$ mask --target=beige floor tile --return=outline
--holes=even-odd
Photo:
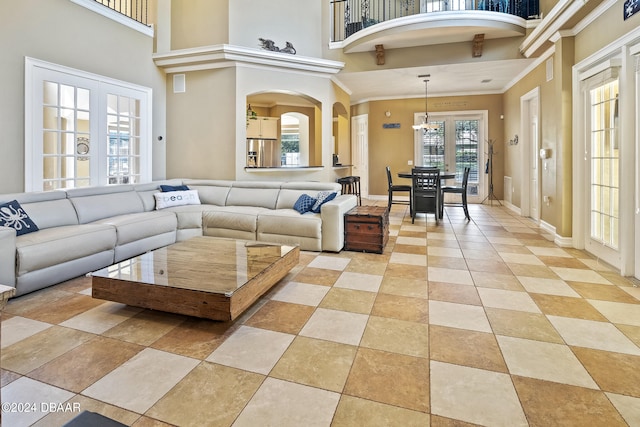
[[[584,299],[540,294],[529,294],[544,314],[549,315],[568,317],[600,321],[606,321],[606,318]]]
[[[455,257],[437,256],[433,255],[427,255],[427,266],[434,268],[438,268],[458,270],[462,270],[466,272],[467,268],[467,264],[463,259]]]
[[[55,286],[54,287],[50,287],[9,300],[4,310],[4,313],[9,314],[27,317],[31,317],[31,313],[36,313],[42,309],[47,310],[47,307],[54,306],[61,301],[71,296],[71,293],[62,290]]]
[[[486,288],[478,288],[478,292],[484,307],[497,308],[529,312],[534,313],[541,313],[540,309],[526,292]]]
[[[471,286],[448,283],[432,282],[429,285],[429,299],[439,301],[473,305],[481,305],[481,301],[476,288]]]
[[[270,373],[271,377],[294,382],[336,392],[342,392],[356,354],[357,347],[328,341],[302,337],[297,337],[283,355]]]
[[[314,307],[306,305],[294,304],[271,300],[266,302],[263,306],[244,323],[244,325],[259,328],[290,334],[297,334],[308,320],[314,311]]]
[[[542,314],[492,308],[486,308],[485,310],[492,328],[495,334],[519,338],[542,341],[560,344],[564,344],[563,340],[546,316]]]
[[[417,266],[398,264],[389,264],[385,272],[385,277],[392,277],[405,279],[422,280],[427,280],[427,272],[425,268],[421,266]]]
[[[294,339],[294,335],[245,326],[241,326],[216,349],[206,360],[210,362],[216,363],[261,374],[267,375]]]
[[[439,256],[457,258],[463,258],[462,250],[458,248],[453,248],[434,246],[428,246],[428,255],[435,256]]]
[[[550,256],[538,255],[538,257],[546,266],[551,267],[571,268],[576,269],[589,269],[580,259],[563,257],[556,257]]]
[[[507,368],[494,335],[493,334],[431,325],[429,331],[430,353],[430,359],[448,363],[507,373]]]
[[[104,302],[104,303],[77,315],[59,324],[66,327],[97,334],[102,333],[121,323],[139,313],[143,310],[142,308],[134,307],[119,303],[111,302]]]
[[[537,256],[529,254],[509,253],[502,253],[501,251],[500,255],[504,262],[508,264],[521,264],[537,266],[544,266],[544,264]]]
[[[422,266],[426,267],[427,263],[427,258],[425,255],[404,253],[394,252],[391,256],[390,263],[399,264],[405,264],[418,266]]]
[[[377,293],[372,292],[360,291],[356,290],[339,288],[330,288],[330,290],[320,304],[319,307],[329,309],[364,314],[369,314],[371,311],[375,301]]]
[[[301,304],[316,307],[322,300],[330,289],[326,286],[295,282],[290,282],[270,297],[274,300],[297,304]]]
[[[552,247],[526,246],[534,255],[554,257],[571,258],[573,257],[562,248]]]
[[[3,405],[2,416],[2,425],[14,427],[30,426],[34,423],[48,414],[47,408],[49,403],[63,404],[75,395],[71,392],[25,377],[23,377],[2,388],[2,401]],[[15,404],[15,412],[11,410],[11,404]],[[18,404],[20,404],[22,410],[18,410]],[[4,410],[7,403],[9,410]],[[43,404],[45,409],[41,409]]]
[[[552,270],[561,278],[566,281],[577,281],[591,283],[608,284],[612,284],[607,280],[602,275],[595,271],[583,269],[579,269],[556,267],[551,267]]]
[[[511,271],[507,264],[499,260],[470,259],[466,258],[465,260],[468,268],[471,272],[475,271],[488,272],[494,274],[503,274],[510,275]]]
[[[611,402],[616,408],[629,426],[633,426],[640,425],[640,398],[632,397],[611,393],[605,393]]]
[[[547,316],[550,321],[563,338],[568,345],[616,352],[628,354],[632,354],[640,356],[640,349],[611,323],[555,316]]]
[[[361,426],[378,427],[397,425],[405,427],[422,427],[429,426],[430,422],[430,415],[425,413],[402,408],[346,395],[343,395],[340,401],[331,425],[334,427],[357,427]]]
[[[382,293],[378,293],[371,314],[382,317],[393,318],[413,322],[424,323],[428,323],[428,301],[420,298],[414,298]]]
[[[636,303],[632,304],[617,302],[594,300],[586,300],[592,305],[611,322],[635,326],[640,326],[640,304]]]
[[[412,356],[429,358],[429,327],[427,324],[412,322],[384,317],[370,316],[368,323],[359,346],[384,351]]]
[[[8,384],[16,380],[21,377],[21,375],[7,370],[1,369],[0,372],[0,387],[3,387]]]
[[[308,264],[308,267],[341,271],[342,271],[346,268],[350,261],[349,258],[327,256],[323,255],[318,255],[315,259]]]
[[[429,412],[429,370],[428,359],[390,353],[372,349],[360,348],[357,354],[345,387],[344,393],[348,395],[417,411],[424,412]]]
[[[517,276],[522,276],[543,278],[556,279],[561,279],[551,268],[544,265],[519,264],[515,263],[508,263],[508,265],[513,274]]]
[[[67,352],[63,357],[59,357],[29,373],[29,377],[64,389],[79,393],[99,379],[131,358],[144,349],[142,346],[105,337],[97,337]],[[82,371],[82,375],[75,374]]]
[[[599,391],[564,384],[560,384],[536,379],[514,376],[513,381],[528,419],[531,426],[557,426],[564,425],[587,426],[625,426],[624,421],[608,399],[605,394]]]
[[[368,274],[347,272],[343,272],[334,285],[337,288],[343,288],[363,291],[374,292],[378,291],[382,282],[383,276]]]
[[[471,273],[474,284],[478,287],[519,291],[525,291],[521,284],[513,274],[494,274],[487,272],[482,272],[472,271]]]
[[[332,286],[341,274],[341,271],[324,269],[318,268],[306,267],[299,272],[294,278],[297,282],[327,286]]]
[[[361,273],[372,274],[382,276],[386,270],[387,264],[386,262],[377,262],[359,259],[352,259],[350,263],[347,266],[344,271],[352,272],[357,273]],[[397,244],[395,250],[393,251],[397,251]]]
[[[410,245],[400,244],[395,244],[393,251],[395,253],[400,253],[411,254],[422,255],[426,257],[427,251],[427,247],[425,246]]]
[[[491,333],[492,331],[489,323],[483,308],[470,305],[436,301],[429,301],[429,320],[430,324],[477,331]]]
[[[352,345],[357,345],[360,341],[368,320],[368,316],[363,314],[354,313],[318,308],[301,331],[299,335]]]
[[[139,413],[144,413],[181,380],[198,364],[198,360],[161,351],[147,348],[105,376],[83,391],[83,395]]]
[[[566,345],[543,342],[511,337],[496,336],[507,365],[511,374],[561,383],[594,389],[599,388],[572,352]]]
[[[615,326],[626,336],[638,346],[640,347],[640,327],[627,325],[616,324]]]
[[[384,275],[379,291],[381,293],[391,294],[395,295],[428,299],[428,287],[426,277],[421,280],[401,278]]]
[[[570,297],[581,297],[578,293],[563,280],[516,276],[527,292],[561,296]]]
[[[396,240],[396,244],[406,245],[421,246],[425,246],[426,248],[427,241],[426,236],[424,237],[408,237],[400,235],[399,235],[397,239]]]
[[[521,406],[509,375],[501,373],[434,361],[431,361],[431,414],[483,425],[512,427],[529,425]]]
[[[606,392],[610,392],[640,398],[640,370],[637,369],[640,364],[640,357],[638,356],[577,347],[571,347],[574,353],[601,389]]]
[[[36,309],[30,310],[29,314],[29,318],[52,324],[58,324],[65,321],[94,307],[101,305],[103,301],[85,295],[75,294],[70,294],[65,298],[57,300],[55,304],[41,306]]]
[[[149,345],[163,336],[185,320],[188,316],[174,315],[169,313],[159,312],[151,310],[144,310],[138,314],[124,321],[112,328],[106,331],[103,335],[109,337],[142,345]]]
[[[452,283],[466,285],[473,285],[473,281],[470,273],[466,270],[457,270],[444,268],[434,267],[428,267],[428,277],[429,281]]]
[[[230,426],[263,382],[265,378],[261,375],[207,362],[202,362],[190,372],[174,387],[152,407],[145,413],[150,417],[158,419],[174,425],[199,427],[205,425]],[[229,390],[227,384],[233,384],[233,391]]]
[[[22,374],[26,374],[74,348],[92,339],[94,335],[84,332],[58,326],[53,326],[3,349],[2,352],[2,368]]]
[[[586,299],[608,301],[633,304],[640,304],[640,300],[632,295],[626,288],[621,288],[616,286],[579,282],[568,282],[568,285],[578,293],[582,297]],[[640,289],[638,289],[638,295],[640,298]],[[633,290],[638,288],[628,288]]]
[[[3,318],[1,328],[1,348],[4,348],[47,329],[51,327],[51,324],[19,316],[13,316],[6,320],[3,315]]]
[[[330,424],[339,401],[340,394],[307,386],[271,378],[267,378],[238,417],[234,423],[234,427],[254,427],[258,419],[262,425],[269,425],[285,427],[314,426],[326,426]]]
[[[171,352],[177,354],[202,360],[208,356],[217,348],[240,326],[238,323],[226,322],[215,322],[210,320],[193,318],[189,318],[153,343],[150,347],[160,350]]]

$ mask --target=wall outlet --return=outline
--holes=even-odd
[[[411,166],[413,165],[413,161],[412,160],[408,160],[407,163],[407,165]]]

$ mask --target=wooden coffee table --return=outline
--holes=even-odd
[[[92,273],[92,297],[134,306],[205,318],[226,321],[235,319],[288,273],[299,262],[299,247],[251,241],[208,237],[195,237],[138,256]]]

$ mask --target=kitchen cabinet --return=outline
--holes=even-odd
[[[252,119],[248,120],[248,125],[246,131],[246,137],[249,139],[253,138],[266,139],[278,139],[279,135],[278,128],[278,118],[268,117],[258,117],[254,120]]]

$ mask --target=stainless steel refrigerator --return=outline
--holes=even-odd
[[[276,139],[247,139],[247,167],[279,167],[281,166],[279,141]]]

